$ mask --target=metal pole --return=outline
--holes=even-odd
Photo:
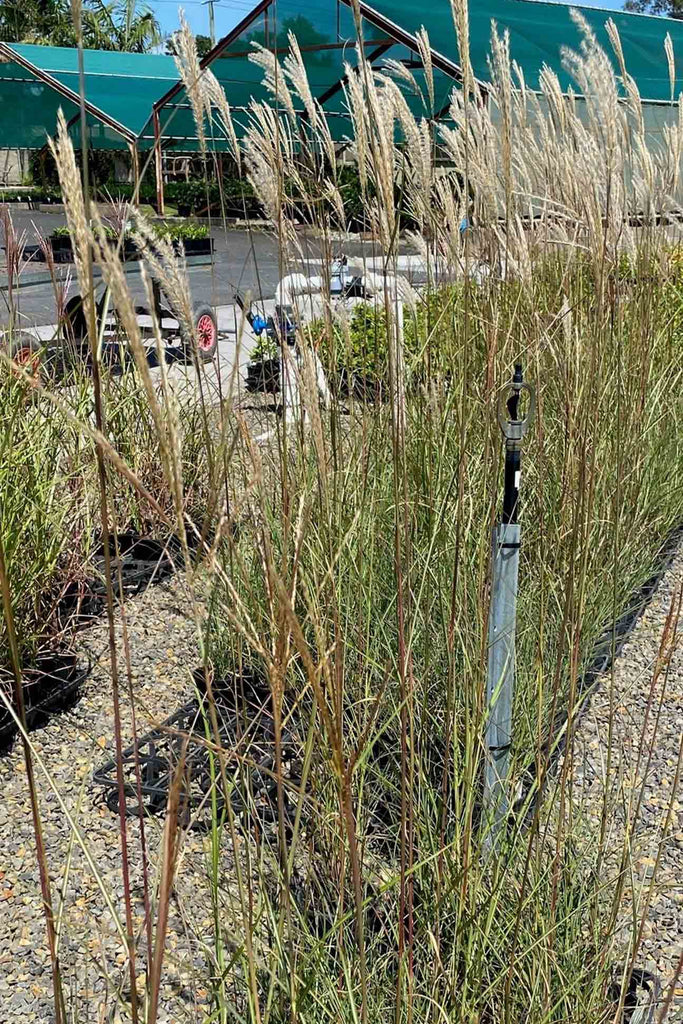
[[[484,824],[486,829],[485,844],[488,849],[495,849],[509,812],[510,800],[508,781],[511,744],[515,675],[515,639],[519,557],[521,534],[518,520],[521,473],[521,443],[532,422],[535,406],[535,396],[532,388],[524,382],[521,364],[516,364],[513,378],[505,392],[501,394],[498,407],[498,419],[505,441],[504,495],[502,516],[492,532],[492,582],[488,637],[487,704],[488,715],[486,735],[487,755],[484,785]],[[519,418],[519,404],[523,390],[529,394],[530,402],[526,417]],[[505,415],[502,402],[505,393],[509,393]]]
[[[214,9],[214,0],[204,0],[204,5],[209,7],[209,32],[212,48],[216,45],[215,32]]]
[[[136,144],[130,144],[129,148],[130,150],[134,189],[133,201],[136,205],[139,204],[140,180],[140,169],[138,152]]]
[[[157,209],[158,215],[163,216],[165,212],[164,191],[161,134],[160,122],[158,110],[154,109],[153,114],[154,142],[155,173],[156,179]]]

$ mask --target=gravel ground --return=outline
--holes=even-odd
[[[610,807],[607,849],[620,851],[627,822],[631,822],[635,898],[646,919],[637,963],[671,982],[683,950],[683,802],[674,790],[683,731],[683,644],[675,629],[662,646],[667,617],[683,586],[683,550],[676,558],[618,661],[612,687],[608,676],[582,718],[573,747],[577,803],[597,830],[606,789],[607,725],[612,710],[613,736],[608,800]],[[37,755],[52,778],[96,862],[99,880],[88,865],[55,795],[41,784],[41,811],[54,900],[60,923],[60,951],[68,1003],[78,1024],[126,1022],[125,996],[129,986],[122,946],[102,891],[110,893],[119,914],[123,915],[119,822],[90,783],[94,768],[113,755],[111,680],[106,621],[102,620],[76,638],[79,650],[94,663],[80,704],[31,736]],[[0,1023],[52,1024],[53,1019],[49,967],[25,771],[19,744],[0,766]],[[126,607],[139,733],[173,711],[192,695],[191,671],[199,661],[195,627],[187,594],[179,577],[130,601]],[[205,1021],[208,1007],[206,980],[213,965],[211,904],[206,863],[209,839],[197,832],[183,832],[180,867],[173,896],[161,999],[160,1024]],[[139,822],[130,820],[130,855],[135,923],[140,936],[140,966],[145,958]],[[232,857],[226,845],[222,855],[222,919],[228,941],[238,915],[230,882]],[[146,823],[152,881],[159,865],[163,817]],[[678,980],[668,1020],[683,1021],[683,981]],[[629,935],[633,894],[624,899],[621,932]],[[117,611],[117,646],[124,680],[121,611]],[[131,737],[130,712],[123,710],[123,738]],[[643,791],[640,813],[629,807]],[[645,737],[645,755],[638,756],[640,734]]]
[[[1,1022],[53,1022],[49,967],[25,771],[18,743],[10,755],[0,759],[0,832],[4,846],[0,860],[0,1018]],[[118,821],[90,783],[93,769],[113,754],[111,681],[105,620],[79,635],[77,647],[95,662],[83,698],[74,709],[32,734],[33,745],[93,854],[104,890],[110,893],[119,914],[124,915]],[[79,1014],[72,1019],[82,1022],[120,1021],[120,996],[128,988],[121,944],[99,884],[78,845],[70,842],[71,830],[55,796],[46,787],[41,779],[41,814],[57,912],[62,916],[60,949],[68,1001]],[[193,695],[190,672],[198,663],[198,644],[188,601],[177,579],[134,599],[126,605],[139,732],[172,711]],[[208,994],[202,983],[208,974],[201,932],[211,933],[204,861],[206,840],[198,833],[187,832],[180,852],[184,863],[173,902],[159,1024],[204,1020]],[[138,821],[130,820],[131,875],[136,927],[143,930],[142,872]],[[163,819],[149,819],[146,829],[153,880],[157,864]],[[123,712],[123,737],[131,737],[130,713]],[[122,631],[118,612],[117,641],[123,669]]]
[[[683,549],[679,551],[653,599],[636,626],[611,675],[606,676],[580,722],[573,748],[573,777],[575,781],[575,801],[582,814],[586,814],[593,833],[598,834],[604,805],[608,806],[606,849],[612,851],[614,866],[623,848],[628,829],[631,833],[630,877],[627,881],[619,926],[621,938],[631,938],[634,905],[644,924],[636,965],[657,974],[662,981],[664,998],[673,986],[672,1003],[666,1021],[683,1021],[683,977],[675,978],[683,955],[683,778],[679,759],[683,745],[683,633],[677,621],[683,589]],[[610,750],[609,728],[611,717],[613,734]]]

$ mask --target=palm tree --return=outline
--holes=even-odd
[[[82,11],[84,46],[88,48],[146,53],[161,41],[160,27],[151,9],[135,0],[86,0]],[[0,40],[8,42],[27,42],[63,46],[74,46],[76,41],[68,0],[0,0]]]
[[[27,42],[68,46],[75,46],[75,35],[67,0],[0,0],[0,40],[7,42]]]
[[[137,0],[89,0],[83,11],[84,42],[91,48],[142,53],[147,52],[161,41],[160,26],[151,9],[146,4],[139,4]]]

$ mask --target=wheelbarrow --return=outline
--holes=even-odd
[[[139,323],[141,334],[148,337],[154,336],[154,321],[158,325],[161,336],[167,347],[180,348],[189,357],[195,357],[204,362],[211,361],[216,353],[218,342],[218,327],[215,312],[209,304],[198,302],[193,305],[191,326],[184,323],[158,283],[154,280],[152,284],[153,310],[144,305],[135,305],[135,312],[138,317],[149,318],[149,324]],[[96,290],[96,308],[97,328],[102,334],[104,344],[120,345],[123,333],[116,309],[109,304],[107,290],[100,284]],[[78,348],[83,349],[87,342],[87,326],[82,296],[77,294],[69,299],[65,306],[62,321],[62,334]]]
[[[153,310],[145,305],[136,305],[135,311],[143,339],[155,337],[154,322],[158,324],[160,334],[166,348],[192,359],[208,363],[215,355],[218,344],[218,328],[216,315],[210,304],[198,302],[193,305],[191,325],[184,323],[159,284],[152,282]],[[11,358],[34,377],[39,377],[44,359],[53,365],[62,366],[69,354],[87,361],[89,353],[87,322],[81,293],[72,296],[66,304],[53,338],[45,343],[26,331],[13,331],[5,345]],[[119,317],[104,283],[100,280],[95,289],[96,311],[96,326],[102,337],[103,350],[111,362],[119,361],[126,342],[125,335]]]

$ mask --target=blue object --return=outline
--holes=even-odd
[[[261,336],[263,333],[268,331],[268,320],[259,315],[254,315],[251,320],[251,326],[254,332],[257,336]]]

